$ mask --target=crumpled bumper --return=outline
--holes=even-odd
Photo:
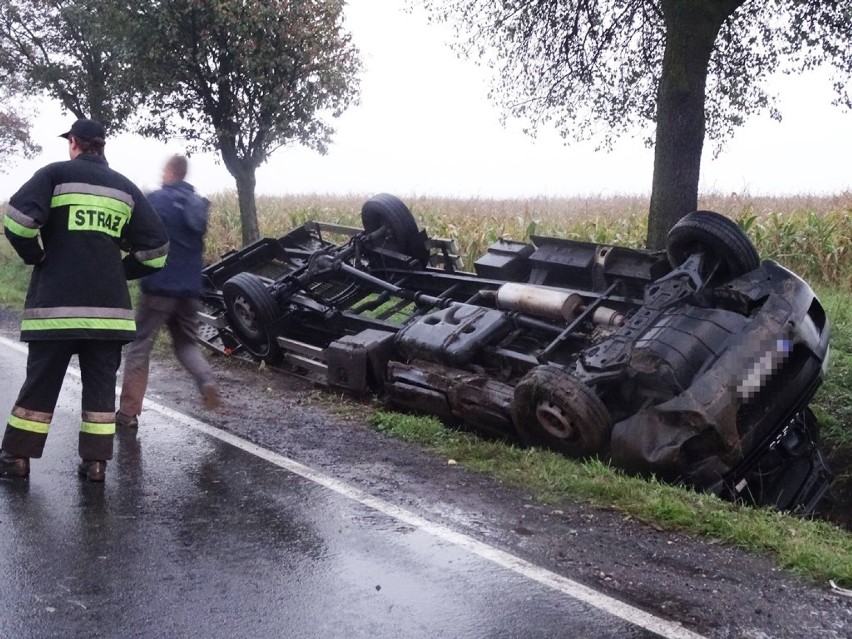
[[[631,472],[656,475],[667,481],[681,481],[718,495],[782,509],[813,508],[833,479],[816,445],[818,424],[806,407],[821,381],[823,363],[827,355],[830,332],[826,316],[812,290],[804,281],[769,259],[760,268],[730,283],[729,292],[758,307],[752,318],[724,352],[711,366],[697,376],[683,393],[663,403],[643,409],[614,425],[611,443],[612,464]]]

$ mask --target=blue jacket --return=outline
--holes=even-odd
[[[169,297],[199,297],[201,289],[201,272],[203,265],[203,253],[204,237],[207,230],[209,201],[195,193],[194,188],[184,180],[168,185],[147,195],[147,199],[161,218],[169,236],[170,246],[165,267],[160,271],[141,280],[140,285],[143,292],[147,294]]]

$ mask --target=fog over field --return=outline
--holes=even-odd
[[[400,0],[349,0],[346,11],[347,25],[363,55],[362,100],[336,122],[337,134],[327,156],[297,147],[280,149],[258,172],[257,193],[270,195],[303,193],[366,194],[387,191],[403,196],[437,195],[455,197],[508,198],[512,197],[601,196],[650,193],[653,153],[644,147],[641,134],[621,141],[611,153],[595,152],[593,143],[566,146],[553,131],[542,131],[535,141],[522,134],[520,121],[499,122],[500,112],[487,101],[488,71],[456,58],[447,45],[451,32],[445,27],[429,25],[421,9],[405,14]],[[842,155],[852,140],[852,115],[830,105],[833,93],[826,74],[817,72],[806,76],[778,78],[773,84],[781,97],[782,123],[771,121],[767,115],[751,118],[716,160],[706,148],[700,188],[704,192],[750,195],[831,194],[852,190],[852,179]],[[112,165],[146,189],[158,187],[164,158],[185,148],[179,139],[165,144],[125,134],[109,139],[106,154]],[[44,150],[40,157],[11,166],[0,182],[0,198],[5,199],[43,163],[65,158],[67,144],[56,136],[67,129],[74,117],[62,114],[56,102],[33,104],[37,113],[35,137]],[[233,179],[211,153],[194,157],[189,179],[207,194],[233,189]]]

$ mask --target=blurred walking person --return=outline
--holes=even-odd
[[[68,142],[69,160],[43,166],[10,198],[3,231],[20,257],[33,268],[22,317],[21,340],[29,343],[26,378],[7,422],[0,452],[0,477],[27,478],[30,472],[30,459],[42,456],[55,407],[71,357],[77,354],[82,378],[82,410],[78,449],[81,458],[78,473],[88,481],[104,482],[107,460],[112,459],[115,428],[115,387],[122,346],[134,339],[136,329],[127,281],[152,273],[163,266],[170,246],[164,226],[139,189],[128,179],[110,168],[104,156],[105,131],[101,122],[79,118],[63,136]],[[129,252],[122,258],[122,248]]]
[[[164,325],[169,330],[175,355],[194,379],[201,394],[204,408],[211,410],[220,407],[220,398],[212,369],[197,343],[198,312],[200,304],[204,238],[207,230],[210,202],[196,193],[194,187],[185,181],[188,169],[187,157],[175,154],[167,161],[163,173],[163,187],[147,196],[166,228],[171,242],[166,266],[160,271],[140,281],[141,292],[136,311],[137,337],[126,349],[123,381],[119,408],[114,417],[119,428],[136,428],[148,382],[150,356],[157,334]]]

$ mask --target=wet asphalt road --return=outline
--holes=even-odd
[[[251,446],[238,448],[168,411],[154,418],[150,411],[140,434],[118,435],[104,485],[83,483],[76,475],[80,385],[77,377],[67,376],[42,459],[33,461],[30,481],[0,480],[0,569],[4,578],[0,599],[0,637],[319,637],[469,638],[602,637],[637,638],[660,635],[633,624],[629,614],[617,616],[545,584],[489,558],[487,551],[475,553],[450,534],[445,534],[354,498],[344,488],[335,490],[262,457]],[[7,414],[23,381],[26,355],[0,342],[0,411]],[[662,636],[691,636],[667,625]]]

